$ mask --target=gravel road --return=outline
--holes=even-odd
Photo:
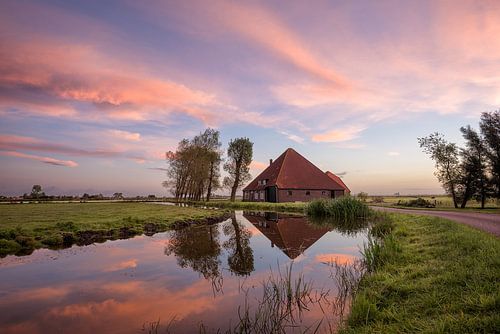
[[[412,214],[419,215],[424,215],[440,217],[471,226],[490,233],[500,238],[500,214],[492,214],[472,212],[441,211],[429,210],[420,210],[404,209],[381,207],[372,206],[371,208],[377,210]]]

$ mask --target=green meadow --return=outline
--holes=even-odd
[[[500,322],[500,240],[494,236],[478,230],[440,218],[398,214],[389,214],[390,223],[386,220],[381,220],[381,226],[374,225],[372,232],[377,239],[365,247],[364,255],[368,270],[359,285],[346,326],[341,333],[498,333]]]
[[[0,204],[0,255],[13,254],[26,254],[37,248],[44,247],[57,247],[66,246],[76,243],[83,243],[130,236],[150,231],[154,232],[167,230],[176,223],[183,222],[198,221],[219,216],[224,213],[217,210],[206,210],[190,207],[183,207],[146,203],[133,203],[129,202],[117,203],[110,202],[106,203],[94,202],[90,203],[53,203],[31,204]]]

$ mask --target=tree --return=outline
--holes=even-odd
[[[251,175],[249,173],[249,166],[253,157],[253,143],[247,138],[236,138],[229,143],[228,152],[227,150],[228,159],[224,165],[224,169],[229,175],[224,180],[224,185],[231,188],[231,201],[235,201],[235,198],[237,189],[247,181],[251,179]]]
[[[461,150],[462,161],[461,170],[461,188],[463,189],[461,192],[462,201],[461,208],[465,208],[467,202],[470,198],[474,197],[481,202],[481,208],[484,208],[487,196],[489,192],[487,172],[487,155],[483,140],[479,134],[469,126],[460,128],[466,143],[466,147]]]
[[[429,137],[418,138],[419,144],[423,151],[428,154],[435,163],[436,170],[435,174],[438,179],[447,193],[452,196],[454,207],[458,209],[457,187],[460,183],[461,174],[460,169],[459,149],[455,143],[451,143],[445,140],[442,134],[436,132],[428,136]]]
[[[366,202],[368,197],[368,193],[364,192],[359,192],[361,193],[357,194],[357,198],[363,202]]]
[[[187,199],[196,200],[200,200],[206,195],[206,199],[209,200],[213,190],[220,186],[220,165],[222,158],[221,144],[219,140],[219,132],[212,129],[208,129],[191,139],[183,139],[179,144],[176,152],[168,152],[166,156],[169,166],[167,173],[169,179],[162,184],[170,189],[177,200],[183,200]]]
[[[123,195],[124,194],[120,193],[117,192],[113,194],[113,199],[115,200],[119,200],[123,199]]]
[[[494,191],[494,197],[500,200],[500,110],[489,113],[483,113],[479,124],[480,126],[481,133],[484,139],[484,144],[489,162],[490,171],[491,175],[490,184]]]
[[[41,197],[45,197],[45,193],[42,190],[42,186],[40,185],[33,185],[31,193],[31,197],[37,199]]]

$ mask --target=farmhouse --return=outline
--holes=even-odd
[[[275,161],[270,160],[270,165],[248,185],[243,190],[243,201],[281,202],[309,201],[313,199],[322,198],[333,198],[342,196],[350,192],[346,185],[341,181],[339,177],[332,173],[322,171],[292,148],[288,148],[285,152],[278,157]]]

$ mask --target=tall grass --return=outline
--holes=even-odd
[[[412,332],[439,333],[497,333],[500,320],[500,283],[498,279],[500,271],[500,241],[491,235],[454,222],[434,217],[391,214],[388,220],[377,222],[372,228],[370,237],[363,249],[363,261],[368,273],[363,278],[356,293],[346,326],[340,333],[389,333]]]
[[[354,221],[360,219],[369,218],[373,211],[364,203],[353,197],[345,196],[332,200],[320,199],[311,201],[306,207],[306,214],[312,217],[329,217],[334,219],[337,221]]]

